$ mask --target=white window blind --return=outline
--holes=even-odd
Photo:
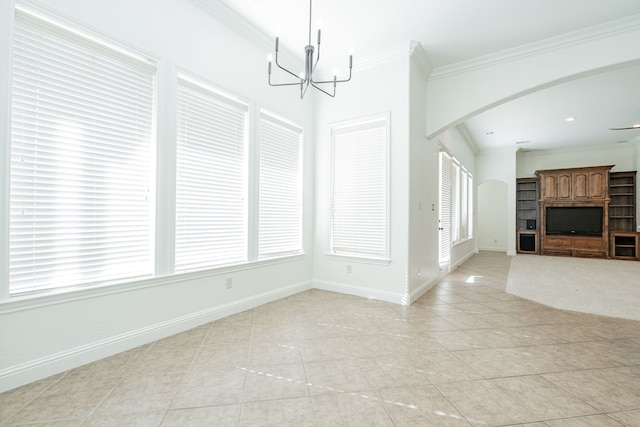
[[[439,231],[439,245],[440,249],[439,258],[440,263],[445,263],[450,261],[451,238],[451,216],[452,194],[452,184],[451,180],[453,165],[451,156],[441,150],[440,155],[440,208]]]
[[[223,95],[205,85],[180,76],[178,82],[177,105],[177,154],[175,271],[183,271],[239,263],[247,260],[247,205],[246,200],[247,176],[246,147],[248,106],[244,103]]]
[[[467,186],[468,192],[467,210],[468,210],[467,217],[468,225],[467,223],[468,234],[468,238],[472,238],[474,233],[473,224],[473,177],[471,173],[468,173],[468,182]]]
[[[22,10],[16,9],[12,77],[9,274],[11,294],[93,283],[100,283],[153,274],[151,240],[153,226],[153,205],[150,196],[154,113],[155,69],[153,65],[135,56]]]
[[[377,259],[388,259],[388,164],[387,117],[362,123],[333,129],[332,136],[331,226],[331,253]]]
[[[258,248],[259,258],[270,258],[302,252],[302,216],[301,201],[302,173],[301,163],[302,135],[302,129],[280,120],[266,113],[262,113],[260,121],[259,189],[259,217]]]
[[[468,218],[469,208],[468,203],[469,199],[468,190],[468,174],[467,170],[463,167],[461,167],[460,172],[460,179],[459,183],[460,189],[460,240],[469,238],[468,229]]]
[[[453,157],[451,179],[452,192],[451,215],[451,225],[452,239],[453,243],[457,243],[460,239],[460,167],[460,163]]]

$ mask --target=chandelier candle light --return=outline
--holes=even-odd
[[[270,86],[287,86],[300,85],[301,99],[303,98],[309,85],[332,97],[335,97],[337,83],[347,82],[351,79],[352,71],[353,55],[349,55],[349,77],[341,80],[337,80],[337,72],[334,72],[333,80],[317,81],[313,79],[313,74],[319,61],[320,57],[321,29],[317,30],[317,55],[314,64],[314,54],[315,48],[311,43],[311,35],[312,31],[311,24],[312,0],[310,0],[309,25],[309,39],[308,44],[305,48],[305,63],[304,74],[300,76],[292,72],[280,65],[278,61],[279,43],[279,37],[275,37],[275,64],[281,69],[293,76],[296,80],[295,82],[281,83],[271,83],[272,63],[271,58],[269,58],[268,65],[268,81]],[[318,86],[325,84],[332,84],[333,88],[331,92]]]

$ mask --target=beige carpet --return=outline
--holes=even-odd
[[[512,260],[506,288],[506,292],[559,309],[596,314],[627,319],[640,320],[640,262],[632,261],[593,259],[518,254]]]

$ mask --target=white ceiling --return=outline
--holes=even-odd
[[[322,25],[322,64],[328,69],[346,69],[349,53],[352,49],[356,68],[358,60],[392,50],[412,40],[420,41],[433,67],[446,66],[607,22],[640,14],[640,0],[346,0],[313,0],[312,44],[316,45],[316,29]],[[587,145],[613,144],[640,136],[640,130],[610,131],[608,127],[621,127],[640,124],[640,65],[616,70],[551,87],[504,104],[469,119],[464,124],[479,150],[499,149],[516,145],[527,150],[573,147]],[[282,46],[301,56],[309,37],[309,2],[305,0],[203,0],[221,1],[239,13],[270,37],[278,35]],[[566,117],[578,117],[573,123],[565,122]]]

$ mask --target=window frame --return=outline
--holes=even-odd
[[[390,111],[386,113],[330,124],[330,164],[328,218],[328,242],[326,255],[331,258],[340,259],[345,259],[378,264],[389,264],[391,260],[391,220],[390,216],[391,210],[390,206],[391,152],[391,118]],[[384,134],[383,151],[385,156],[384,163],[384,199],[385,203],[384,216],[384,226],[385,230],[383,255],[377,256],[356,252],[334,250],[334,223],[333,219],[334,201],[335,159],[335,138],[336,132],[346,133],[350,130],[356,130],[381,122]]]
[[[238,197],[242,197],[242,231],[243,235],[242,244],[242,260],[239,258],[218,263],[212,260],[207,264],[200,263],[196,266],[179,268],[177,264],[178,257],[179,213],[179,181],[178,176],[181,172],[179,162],[180,138],[180,110],[179,99],[176,100],[176,108],[174,112],[176,123],[176,145],[175,153],[176,165],[175,202],[173,206],[175,213],[175,221],[174,225],[175,233],[174,252],[173,263],[174,267],[173,272],[179,274],[195,271],[215,269],[232,265],[244,265],[251,261],[249,253],[249,200],[250,196],[249,189],[250,124],[251,118],[249,102],[227,92],[201,79],[184,72],[178,72],[176,82],[176,97],[179,98],[180,85],[181,81],[193,91],[198,91],[198,95],[202,97],[208,96],[210,101],[224,107],[238,111],[243,110],[244,116],[243,120],[242,157],[242,194]]]
[[[303,227],[304,219],[303,214],[304,210],[303,201],[304,179],[304,149],[305,139],[304,128],[280,116],[265,109],[261,109],[257,120],[258,132],[256,140],[256,160],[257,168],[256,202],[257,230],[255,234],[255,239],[256,245],[255,256],[258,261],[281,258],[303,254],[304,252],[304,236]],[[297,216],[296,247],[278,252],[265,253],[261,252],[261,233],[263,229],[261,220],[263,191],[263,150],[265,142],[269,142],[263,139],[265,128],[264,123],[269,122],[269,125],[276,126],[297,135],[297,167],[295,187],[297,187],[295,197],[298,205],[295,214]],[[291,214],[293,210],[287,212]]]
[[[447,156],[451,165],[450,174],[447,178],[451,187],[450,194],[450,208],[448,213],[450,230],[450,246],[453,247],[459,244],[467,241],[473,238],[473,175],[461,161],[450,153],[443,145],[440,146],[439,175],[440,187],[444,182],[442,162],[442,156]],[[439,191],[440,197],[440,202],[442,202],[442,187]],[[443,215],[442,205],[440,215]],[[444,249],[441,246],[440,253]],[[440,262],[444,262],[442,258]]]
[[[145,272],[108,277],[95,275],[79,280],[70,281],[65,284],[35,285],[13,291],[9,280],[11,244],[10,234],[6,235],[5,243],[7,256],[5,277],[7,285],[1,294],[9,298],[20,297],[24,295],[39,294],[141,280],[154,275],[154,261],[153,244],[155,240],[155,222],[156,214],[155,195],[157,100],[158,70],[157,62],[148,55],[142,54],[136,49],[84,28],[84,26],[69,22],[53,14],[46,13],[35,7],[16,4],[13,10],[15,19],[12,28],[12,49],[10,73],[11,79],[10,88],[12,101],[8,103],[9,110],[7,116],[10,124],[18,114],[15,107],[17,89],[14,77],[16,72],[16,29],[22,19],[25,31],[32,31],[33,35],[57,34],[60,38],[47,42],[56,43],[61,50],[55,53],[59,60],[50,64],[61,64],[66,55],[85,49],[86,56],[79,62],[84,67],[94,64],[97,57],[115,62],[106,62],[118,66],[129,65],[149,73],[148,87],[149,102],[146,106],[149,116],[146,137],[144,144],[147,150],[146,173],[144,183],[146,195],[144,205],[148,223],[146,237]],[[7,212],[13,209],[11,190],[13,171],[11,158],[15,155],[12,148],[16,143],[14,137],[15,126],[10,125],[7,134],[8,141],[7,148]],[[100,140],[101,130],[97,128],[93,122],[87,122],[85,126],[92,124],[89,140],[84,136],[77,140],[90,148],[115,149],[107,142],[115,140],[103,136],[104,141]],[[81,100],[90,99],[86,96],[97,88],[85,77],[83,81],[79,79],[71,80],[72,84],[83,89]],[[71,101],[67,99],[67,104],[59,104],[55,111],[63,111],[70,108]],[[97,181],[85,181],[71,180],[71,184],[94,183]],[[6,221],[7,232],[12,221],[8,215]],[[98,170],[92,170],[87,176],[99,175]],[[103,144],[87,144],[87,141],[99,141]],[[89,116],[88,112],[84,112],[75,118]],[[68,99],[71,93],[64,93]],[[92,97],[99,99],[95,92]],[[121,197],[122,193],[112,193]],[[110,170],[111,175],[116,175],[114,171]],[[29,54],[38,53],[30,50]],[[65,274],[70,274],[67,268]],[[113,96],[115,92],[108,92]]]

